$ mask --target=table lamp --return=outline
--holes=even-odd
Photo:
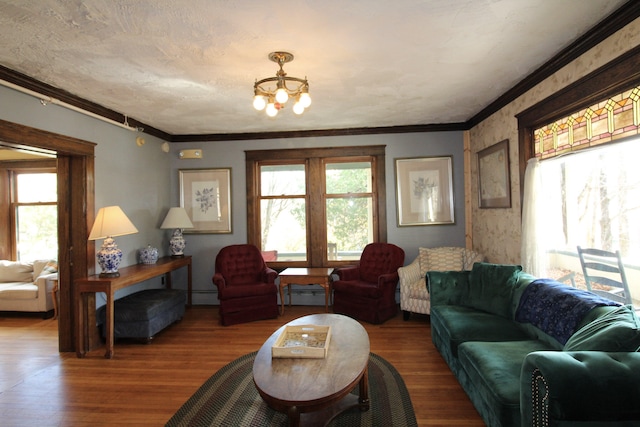
[[[163,229],[175,229],[170,240],[170,249],[172,257],[183,257],[184,255],[183,251],[186,246],[186,242],[183,236],[183,229],[188,228],[193,228],[193,225],[185,209],[181,207],[172,207],[167,214],[160,228]]]
[[[137,233],[137,229],[132,223],[119,206],[108,206],[99,210],[89,236],[88,240],[92,240],[105,239],[100,250],[96,255],[97,260],[102,270],[99,277],[119,277],[118,267],[122,259],[122,252],[115,243],[113,237]]]

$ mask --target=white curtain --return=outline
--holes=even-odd
[[[522,221],[521,262],[524,271],[529,273],[537,277],[546,277],[547,265],[546,249],[544,245],[545,240],[544,235],[543,212],[542,208],[543,204],[543,199],[540,166],[540,161],[536,158],[532,158],[527,163],[524,181],[524,193]]]

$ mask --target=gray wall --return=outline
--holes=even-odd
[[[463,161],[463,132],[442,132],[438,133],[422,133],[324,137],[241,141],[178,143],[172,145],[170,157],[172,204],[177,206],[179,202],[179,192],[178,171],[188,169],[215,168],[232,168],[232,234],[186,234],[187,246],[184,253],[194,255],[194,304],[216,304],[215,288],[211,281],[214,270],[215,257],[220,249],[227,245],[247,242],[245,151],[252,150],[369,145],[386,145],[387,223],[388,241],[397,244],[406,251],[406,265],[416,257],[420,246],[439,246],[446,245],[465,246]],[[408,227],[397,227],[397,220],[394,159],[409,157],[448,156],[453,154],[455,210],[455,224]],[[178,153],[181,149],[200,148],[203,152],[202,159],[180,159]],[[318,304],[323,304],[322,296],[318,294]],[[295,303],[302,302],[296,297]]]
[[[155,137],[130,131],[55,105],[42,106],[38,99],[0,86],[0,119],[74,137],[96,143],[96,208],[119,204],[139,230],[139,234],[117,237],[116,242],[124,254],[122,266],[137,264],[137,251],[149,244],[157,247],[161,255],[169,255],[168,242],[171,231],[158,229],[170,206],[179,206],[178,170],[202,168],[232,168],[232,217],[233,230],[231,234],[188,234],[185,253],[193,256],[194,304],[216,304],[217,300],[211,278],[214,272],[214,260],[220,248],[230,244],[246,242],[245,150],[370,145],[386,145],[387,213],[388,241],[397,244],[406,250],[405,264],[416,258],[419,246],[464,245],[463,132],[422,133],[283,139],[248,141],[210,142],[172,144],[170,153],[164,154],[160,148],[162,141]],[[455,224],[411,227],[397,227],[394,159],[408,157],[444,156],[453,155],[455,210]],[[179,149],[198,148],[203,149],[203,159],[181,161],[178,156]],[[124,290],[118,296],[146,287],[160,286],[160,279],[153,279],[139,286]],[[186,287],[186,271],[177,271],[174,276],[175,287]],[[134,141],[138,135],[144,137],[146,144],[139,148]],[[322,304],[323,298],[318,295],[318,304]],[[104,303],[99,297],[98,304]]]
[[[38,99],[4,87],[0,86],[0,119],[96,143],[95,154],[95,202],[96,210],[103,206],[119,205],[138,229],[139,233],[115,238],[117,245],[123,252],[122,266],[137,264],[137,251],[148,244],[152,244],[168,255],[168,238],[163,231],[158,228],[170,206],[170,200],[173,184],[170,179],[170,155],[162,152],[161,145],[163,141],[148,135],[130,131],[81,114],[56,105],[43,106]],[[118,296],[146,287],[160,286],[160,278],[121,291]],[[135,141],[137,136],[142,136],[146,142],[142,147],[137,146]],[[97,251],[103,240],[99,240],[96,244]],[[103,298],[98,297],[98,304],[101,305]],[[100,271],[100,267],[96,265],[96,272]]]

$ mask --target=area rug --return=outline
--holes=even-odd
[[[222,368],[206,381],[166,424],[167,427],[191,426],[288,426],[287,416],[269,408],[259,395],[253,382],[252,367],[257,351],[241,357]],[[374,426],[387,427],[418,426],[408,391],[401,376],[391,364],[378,355],[371,352],[369,362],[369,387],[370,411],[362,412],[357,408],[350,409],[337,417],[328,425],[334,427],[355,427]],[[357,395],[358,386],[351,392]]]

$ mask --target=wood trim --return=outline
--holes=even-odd
[[[258,162],[289,162],[306,163],[308,174],[314,174],[307,177],[308,188],[307,192],[308,202],[313,206],[323,202],[319,189],[324,179],[323,159],[330,158],[360,157],[371,159],[374,177],[375,190],[373,203],[377,205],[377,212],[374,212],[373,225],[374,241],[379,242],[387,242],[387,234],[385,157],[386,146],[382,145],[364,146],[274,150],[245,150],[246,164],[247,217],[247,238],[248,242],[257,246],[261,246],[259,205],[258,207],[259,182]],[[305,264],[317,267],[325,267],[324,254],[326,254],[326,234],[314,227],[307,227],[307,241],[315,245],[308,259]],[[325,223],[324,209],[307,211],[307,224]],[[269,263],[278,267],[285,265]],[[350,263],[346,261],[341,264]]]
[[[369,127],[338,129],[314,130],[307,130],[272,132],[240,133],[210,134],[192,135],[172,135],[169,141],[175,143],[190,142],[223,141],[250,140],[289,138],[325,137],[332,136],[346,136],[380,134],[412,133],[459,131],[468,129],[468,124],[460,122],[461,123],[435,124],[422,124],[403,126],[375,127]]]
[[[640,46],[637,46],[594,71],[516,115],[519,127],[541,126],[594,104],[606,98],[622,92],[640,83]]]
[[[49,132],[11,122],[0,120],[0,140],[4,145],[20,149],[26,149],[47,154],[72,155],[93,155],[96,144],[94,143],[63,135]]]
[[[94,218],[94,148],[96,144],[86,141],[9,122],[0,120],[0,140],[6,145],[46,150],[49,153],[57,154],[58,194],[58,232],[59,252],[58,256],[60,293],[60,312],[58,321],[59,339],[59,351],[74,351],[74,305],[72,300],[74,279],[93,273],[94,245],[89,245],[86,237]]]
[[[10,69],[0,65],[0,79],[27,89],[42,95],[62,101],[70,105],[119,123],[123,123],[128,122],[131,127],[138,128],[142,128],[144,133],[166,140],[170,140],[170,134],[115,111],[76,95],[43,82],[21,73]]]
[[[534,129],[587,107],[609,97],[627,90],[635,85],[640,85],[640,45],[566,87],[516,115],[518,122],[519,146],[519,166],[520,182],[524,184],[524,176],[528,160],[534,156]],[[520,197],[523,198],[524,185],[520,185]]]
[[[265,150],[249,150],[245,151],[246,160],[250,161],[269,160],[296,160],[305,159],[311,157],[338,157],[361,156],[374,156],[385,155],[386,145],[376,145],[372,146],[357,146],[341,147],[319,148],[297,149],[285,149],[281,150],[277,149]]]
[[[471,140],[469,131],[465,131],[463,134],[463,145],[464,179],[464,199],[465,221],[465,248],[472,250],[473,248],[473,229],[472,194],[472,188],[471,159],[472,155],[471,148]]]

